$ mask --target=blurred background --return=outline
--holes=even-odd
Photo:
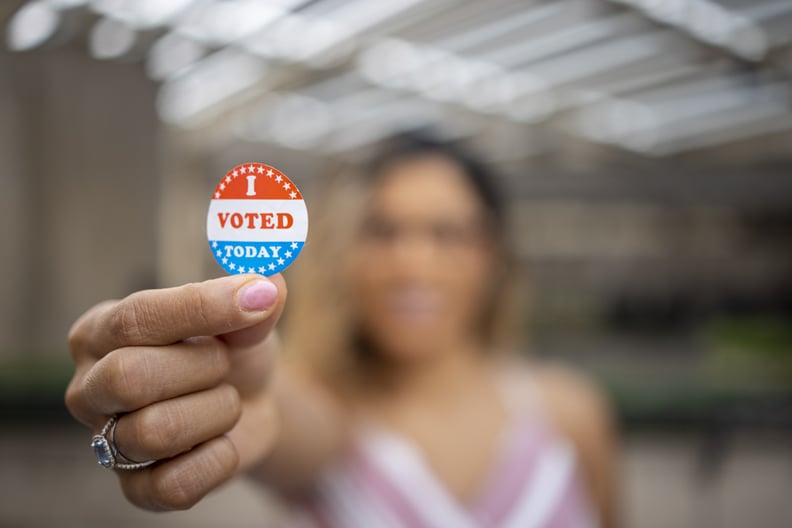
[[[7,0],[0,3],[0,174],[0,314],[0,526],[263,526],[272,505],[245,482],[232,483],[187,513],[156,515],[138,511],[123,501],[112,474],[95,467],[87,431],[70,421],[61,399],[72,370],[64,340],[70,323],[93,303],[143,288],[172,285],[221,275],[205,244],[205,213],[212,187],[227,169],[246,160],[278,166],[302,188],[307,201],[321,200],[314,183],[341,169],[360,163],[380,141],[399,131],[425,128],[470,142],[500,173],[511,202],[518,255],[529,282],[530,311],[524,315],[532,354],[571,361],[598,379],[616,402],[624,437],[620,461],[626,527],[792,527],[792,161],[792,0],[269,0]]]

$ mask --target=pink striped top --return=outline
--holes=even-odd
[[[299,521],[292,519],[288,526],[328,528],[491,528],[569,527],[582,528],[598,526],[583,484],[574,450],[568,440],[558,435],[542,412],[525,412],[524,407],[514,417],[512,425],[504,436],[499,454],[479,495],[469,502],[463,503],[449,493],[432,472],[419,450],[413,443],[381,427],[364,427],[348,454],[323,472],[309,498],[300,504]]]

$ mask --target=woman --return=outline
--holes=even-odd
[[[139,292],[123,300],[99,304],[74,324],[69,341],[77,367],[65,398],[71,412],[113,444],[122,489],[129,500],[140,507],[157,510],[187,508],[227,479],[244,472],[280,492],[306,526],[388,527],[592,526],[613,524],[613,431],[606,404],[593,386],[569,369],[526,361],[510,354],[503,338],[508,320],[507,299],[514,289],[506,244],[502,206],[482,165],[456,148],[423,138],[402,138],[374,164],[370,179],[334,189],[340,201],[328,198],[325,216],[313,219],[312,245],[303,254],[303,268],[294,279],[296,302],[284,339],[289,351],[275,359],[279,346],[273,329],[285,305],[286,289],[282,277],[233,276],[170,289]]]

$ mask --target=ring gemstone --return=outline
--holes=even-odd
[[[114,435],[115,427],[118,421],[117,415],[112,415],[102,429],[98,434],[93,436],[90,444],[99,465],[108,469],[131,470],[137,470],[145,468],[155,463],[157,460],[150,460],[142,462],[137,462],[126,459],[120,454],[114,443]]]
[[[107,468],[110,468],[114,466],[115,460],[112,450],[107,439],[100,435],[97,435],[93,437],[91,444],[94,454],[99,464]]]

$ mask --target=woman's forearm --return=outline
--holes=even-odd
[[[348,418],[338,402],[325,390],[303,373],[293,367],[279,368],[273,380],[269,394],[272,411],[277,414],[278,429],[274,434],[270,451],[260,462],[250,467],[246,474],[257,480],[284,492],[295,492],[305,488],[327,462],[344,447],[348,433]],[[267,442],[267,431],[261,431],[262,442]]]

